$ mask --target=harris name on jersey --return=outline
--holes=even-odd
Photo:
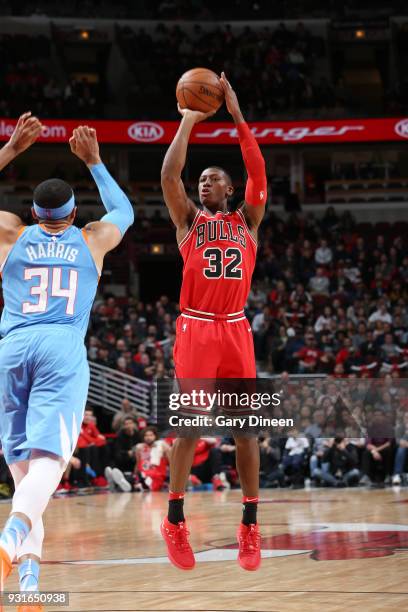
[[[57,258],[71,262],[75,262],[79,252],[79,249],[73,247],[65,243],[57,241],[58,237],[53,235],[47,243],[43,242],[26,246],[25,250],[31,263],[32,262],[46,258]]]

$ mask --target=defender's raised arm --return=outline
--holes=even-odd
[[[100,158],[99,147],[95,130],[86,126],[80,126],[74,130],[69,142],[72,152],[87,165],[97,185],[102,202],[107,212],[100,221],[87,224],[86,229],[91,250],[98,264],[102,264],[104,255],[120,243],[124,234],[134,221],[134,214],[132,206],[128,198],[108,171]]]
[[[37,117],[32,117],[30,112],[26,112],[19,118],[15,128],[8,142],[4,145],[0,151],[0,171],[2,170],[20,154],[31,146],[37,139],[41,133],[42,125]],[[9,238],[13,243],[17,237],[10,234],[14,232],[18,232],[23,223],[20,217],[12,213],[4,211],[0,211],[0,237],[1,247]]]

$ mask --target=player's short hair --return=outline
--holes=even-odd
[[[42,182],[34,189],[33,198],[35,203],[42,208],[51,209],[56,209],[67,203],[73,195],[73,191],[70,185],[61,179],[53,178]]]
[[[225,176],[230,185],[232,186],[233,184],[231,176],[224,168],[217,166],[210,166],[206,169],[210,169],[209,168],[217,170],[223,173]]]

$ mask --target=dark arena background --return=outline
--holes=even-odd
[[[31,2],[0,0],[0,142],[7,142],[20,114],[30,109],[45,125],[38,141],[0,174],[1,207],[31,223],[32,190],[40,182],[57,176],[74,187],[79,227],[105,214],[95,186],[85,165],[73,156],[67,143],[75,126],[88,125],[97,130],[102,159],[132,201],[136,220],[119,247],[106,256],[86,339],[91,378],[87,408],[75,454],[45,514],[46,533],[41,574],[41,591],[70,593],[65,609],[49,603],[45,610],[93,611],[240,612],[341,612],[352,607],[369,611],[408,610],[408,5],[407,1],[261,0],[168,0]],[[277,416],[295,418],[294,429],[258,432],[261,459],[259,512],[262,564],[258,572],[244,572],[237,564],[236,530],[241,510],[241,495],[231,431],[199,438],[185,502],[197,564],[193,572],[184,573],[169,564],[159,528],[167,507],[169,472],[167,456],[175,435],[171,428],[145,429],[157,425],[157,383],[175,377],[173,354],[183,265],[160,185],[161,163],[180,123],[175,92],[179,76],[195,66],[226,73],[265,159],[268,182],[266,213],[258,234],[257,262],[245,311],[253,335],[258,378],[269,379],[276,390],[287,392]],[[198,204],[198,178],[205,167],[216,165],[229,171],[236,191],[228,204],[234,211],[244,199],[246,175],[235,127],[224,104],[214,116],[194,127],[183,175],[188,196]],[[0,455],[1,520],[10,512],[13,483],[4,460]],[[143,474],[152,465],[150,434],[162,468],[160,484]],[[17,570],[7,584],[7,591],[19,591]]]

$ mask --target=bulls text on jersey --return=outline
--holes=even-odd
[[[236,232],[235,232],[231,222],[223,219],[217,220],[207,220],[201,223],[198,223],[196,227],[196,238],[195,247],[198,248],[202,247],[206,242],[225,241],[230,241],[239,244],[246,249],[246,237],[243,225],[236,225]]]

